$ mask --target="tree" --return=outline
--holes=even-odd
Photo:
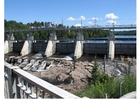
[[[35,39],[39,39],[40,37],[40,36],[38,32],[34,32],[33,35]]]

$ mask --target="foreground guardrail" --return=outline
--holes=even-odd
[[[5,82],[4,89],[4,94],[5,98],[10,98],[14,99],[21,98],[21,99],[26,98],[36,99],[51,98],[56,98],[73,99],[81,99],[81,98],[66,91],[51,84],[25,71],[24,71],[17,66],[13,66],[10,64],[6,62],[4,62],[4,84]]]

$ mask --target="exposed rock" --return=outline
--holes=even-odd
[[[89,60],[91,61],[87,61],[86,59],[79,60],[81,59],[76,60],[75,62],[71,60],[59,60],[61,59],[45,60],[47,61],[47,65],[48,67],[51,63],[52,64],[54,65],[47,70],[37,72],[33,72],[29,71],[28,72],[36,76],[53,84],[59,87],[68,91],[72,92],[76,91],[81,90],[86,87],[88,83],[87,79],[87,75],[88,77],[92,77],[91,76],[92,69],[94,65],[94,61],[93,58]],[[122,75],[127,73],[128,69],[128,61],[131,60],[134,62],[130,68],[130,73],[136,73],[136,59],[134,58],[132,59],[128,58],[129,60],[127,61],[125,60],[123,56],[122,55],[121,60],[123,57],[123,61],[116,61],[118,62],[116,66],[114,65],[115,63],[113,61],[107,60],[106,59],[105,72],[106,73],[110,76],[122,76]],[[99,66],[98,68],[102,74],[103,71],[104,73],[104,62],[103,58],[102,60],[97,59],[97,62]]]

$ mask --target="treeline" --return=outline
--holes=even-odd
[[[32,27],[43,27],[45,26],[45,22],[38,22],[36,21],[25,24],[24,24],[21,22],[17,22],[13,20],[7,21],[5,18],[4,23],[5,30],[9,30],[12,29],[10,30],[15,29],[13,30],[20,29],[30,29]],[[83,30],[83,34],[85,39],[87,38],[100,37],[107,37],[109,34],[109,30],[98,30],[94,29],[96,30]],[[78,30],[57,30],[56,33],[58,39],[75,39],[78,32]],[[44,31],[38,31],[32,32],[32,35],[35,37],[33,38],[39,40],[48,39],[50,34],[53,31],[46,30]],[[25,40],[27,36],[28,32],[18,32],[14,33],[15,40],[16,39]],[[67,28],[69,27],[67,26],[62,25],[64,24],[59,24],[55,26],[58,28]],[[7,33],[5,33],[5,39],[7,39]],[[77,28],[73,26],[72,26],[70,27],[68,28]],[[53,23],[52,25],[54,25]]]
[[[117,35],[136,35],[136,30],[132,30],[128,31],[114,31],[114,34]]]
[[[22,22],[17,22],[13,20],[7,21],[5,18],[4,23],[5,30],[9,30],[12,29],[10,30],[15,29],[13,30],[20,29],[30,29],[32,27],[40,27],[44,26],[44,23],[46,22],[39,22],[35,21],[32,23],[23,24]],[[96,37],[105,37],[109,35],[109,31],[107,30],[83,30],[83,34],[85,38]],[[56,33],[58,39],[75,39],[78,32],[78,30],[57,30]],[[41,39],[48,39],[50,34],[53,31],[46,30],[48,31],[44,30],[46,31],[37,31],[32,33],[32,35],[33,35],[35,39],[39,40],[39,39],[43,40]],[[15,40],[16,39],[22,39],[22,40],[26,39],[27,35],[27,32],[18,32],[14,33]],[[67,28],[69,27],[67,26],[61,25],[63,24],[59,24],[55,26],[58,28]],[[68,28],[76,28],[77,27],[72,26],[71,26],[71,27]],[[7,37],[6,35],[7,35],[5,32],[5,40]],[[52,25],[54,25],[53,23]]]

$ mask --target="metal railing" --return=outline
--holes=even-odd
[[[132,25],[134,24],[130,25],[113,25],[115,26],[110,25],[100,26],[101,25],[97,26],[88,26],[76,27],[66,28],[64,27],[60,28],[56,27],[52,27],[38,28],[23,29],[19,29],[13,30],[15,29],[6,30],[3,32],[28,32],[26,31],[31,32],[37,31],[48,30],[75,30],[82,29],[87,30],[92,29],[90,30],[95,29],[136,29],[136,25]]]
[[[5,82],[4,89],[4,94],[5,98],[10,98],[15,99],[19,98],[24,99],[22,98],[36,99],[51,98],[55,98],[72,99],[81,99],[81,98],[73,94],[66,91],[51,84],[25,71],[24,71],[17,66],[13,66],[10,64],[6,62],[4,62],[4,84]]]

